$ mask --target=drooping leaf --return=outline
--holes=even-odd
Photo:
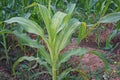
[[[63,54],[62,54],[59,56],[58,65],[57,64],[58,68],[59,68],[61,64],[62,63],[63,63],[69,60],[72,55],[81,56],[85,54],[86,52],[87,54],[87,50],[83,48],[78,48],[80,49],[73,49],[68,51]]]
[[[15,76],[15,69],[17,65],[21,62],[25,60],[30,61],[37,60],[39,59],[32,56],[30,57],[26,56],[22,56],[24,57],[21,57],[16,61],[15,62],[13,65],[12,71],[13,69],[13,73]]]
[[[105,16],[100,19],[99,23],[111,23],[116,22],[120,20],[120,12],[114,12],[116,13],[111,13]]]
[[[68,68],[62,72],[58,77],[58,80],[61,80],[65,78],[67,74],[68,75],[71,71],[78,72],[84,79],[85,80],[89,80],[89,79],[86,73],[83,71],[79,69],[74,68],[76,69]]]
[[[25,45],[35,48],[39,48],[43,46],[41,45],[39,45],[41,44],[37,42],[39,41],[31,39],[26,33],[21,33],[17,31],[14,31],[14,33],[18,38],[21,42],[22,40],[23,45]]]
[[[107,60],[103,54],[97,51],[91,51],[91,54],[93,54],[97,56],[103,61],[106,71],[109,70],[109,65]]]
[[[7,23],[15,23],[16,22],[20,24],[20,26],[21,24],[25,31],[26,30],[28,32],[33,33],[39,35],[43,38],[44,38],[44,32],[42,28],[35,22],[31,20],[25,18],[19,17],[14,17],[10,19],[5,21]]]
[[[37,61],[35,62],[41,64],[39,65],[44,65],[44,66],[48,64],[44,61],[40,61],[42,60],[37,57],[36,59],[34,56],[29,56],[31,57],[27,56],[22,56],[24,57],[21,57],[17,60],[14,62],[12,69],[14,75],[16,75],[15,70],[15,69],[19,63],[25,60],[30,61]],[[48,69],[48,73],[51,73],[49,71]]]

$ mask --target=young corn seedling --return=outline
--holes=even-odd
[[[85,49],[81,48],[73,50],[68,51],[63,54],[60,54],[61,50],[62,50],[66,47],[70,40],[71,36],[75,31],[77,29],[81,27],[79,26],[83,26],[80,28],[84,28],[84,31],[80,31],[81,34],[83,35],[86,31],[86,27],[85,23],[81,22],[80,22],[76,19],[75,18],[71,18],[72,13],[75,7],[75,4],[71,4],[69,5],[69,9],[68,13],[64,13],[59,11],[57,12],[52,16],[50,14],[50,9],[48,9],[44,6],[36,3],[36,4],[39,8],[39,10],[44,22],[46,30],[47,30],[47,34],[44,34],[44,30],[42,29],[40,25],[39,25],[35,22],[31,20],[21,17],[14,17],[4,22],[11,23],[12,23],[16,22],[21,25],[23,29],[27,32],[35,34],[41,37],[44,41],[46,45],[48,50],[44,47],[44,45],[39,44],[37,40],[32,40],[27,34],[23,33],[19,33],[18,31],[14,31],[14,33],[18,38],[22,40],[24,44],[38,49],[38,55],[42,56],[42,60],[39,56],[37,58],[33,57],[34,56],[28,57],[26,56],[22,57],[16,61],[13,67],[13,71],[15,74],[14,68],[15,70],[16,65],[20,62],[24,60],[26,60],[30,61],[35,60],[40,63],[40,64],[45,66],[52,77],[52,80],[60,80],[64,78],[66,74],[70,72],[73,69],[69,68],[65,70],[61,73],[59,73],[59,69],[62,63],[63,63],[69,60],[69,58],[73,55],[77,55],[79,56],[84,54],[88,51]],[[79,40],[84,37],[82,37],[80,36]]]
[[[10,19],[5,21],[5,22],[10,23],[15,23],[15,22],[21,25],[23,29],[27,32],[35,34],[41,37],[44,41],[47,47],[47,50],[45,46],[40,44],[37,39],[31,39],[27,34],[18,32],[17,30],[13,32],[21,41],[23,41],[23,44],[38,49],[38,55],[37,57],[31,56],[32,57],[24,56],[20,58],[15,62],[13,66],[13,71],[15,75],[15,68],[19,63],[20,62],[24,60],[32,61],[35,60],[40,64],[45,66],[48,72],[52,77],[52,80],[62,80],[69,72],[75,70],[70,68],[69,68],[60,73],[59,70],[61,64],[69,60],[69,59],[72,55],[76,55],[80,56],[86,53],[87,51],[87,50],[82,48],[69,50],[69,51],[64,52],[64,54],[60,54],[63,49],[67,46],[73,33],[78,29],[80,28],[79,34],[78,37],[78,43],[84,38],[96,27],[101,23],[105,23],[118,21],[120,18],[119,19],[120,12],[116,13],[103,17],[95,24],[88,30],[87,31],[86,25],[84,22],[80,22],[76,19],[75,18],[71,18],[72,13],[75,7],[75,4],[70,4],[67,10],[68,10],[68,13],[64,13],[59,11],[57,12],[52,16],[51,17],[50,7],[47,9],[45,6],[35,3],[32,5],[36,5],[39,7],[39,11],[43,19],[47,33],[46,35],[40,25],[33,21],[32,20],[21,17],[14,17]],[[98,53],[93,51],[93,53],[99,56],[103,59],[103,60],[107,65],[107,63],[104,57],[102,57]],[[86,79],[84,80],[88,80],[88,79],[84,74],[83,77]],[[79,71],[77,72],[79,72],[83,74],[83,72]],[[113,17],[116,20],[112,20]],[[76,69],[75,71],[77,71]]]

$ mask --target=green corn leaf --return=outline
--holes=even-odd
[[[56,12],[52,19],[52,21],[51,25],[52,23],[51,28],[54,30],[52,31],[56,31],[61,24],[63,20],[66,15],[65,13],[59,11],[57,12]]]
[[[81,70],[77,69],[68,68],[62,72],[58,77],[58,80],[61,80],[65,78],[66,76],[67,75],[72,71],[78,72],[84,79],[85,80],[89,80],[88,75],[87,77],[86,73]]]
[[[65,28],[66,28],[69,22],[71,16],[68,14],[64,17],[64,18],[61,25],[58,29],[57,32],[58,33]]]
[[[58,68],[59,68],[61,64],[69,60],[72,55],[81,56],[85,54],[86,52],[87,54],[87,50],[83,48],[78,48],[80,49],[75,49],[68,51],[61,55],[59,57],[58,66],[57,64]]]
[[[99,23],[111,23],[116,22],[120,20],[120,12],[114,12],[116,13],[112,13],[105,16],[100,19]]]
[[[65,28],[69,21],[71,17],[71,15],[74,10],[76,4],[70,4],[67,6],[67,10],[65,10],[69,13],[64,17],[62,25],[58,28],[57,33],[61,31],[61,30]]]
[[[119,21],[116,28],[119,32],[120,30],[120,21]]]
[[[64,48],[65,48],[69,41],[71,37],[71,36],[81,24],[81,22],[80,22],[76,19],[71,19],[66,28],[63,30],[62,31],[58,37],[56,38],[58,39],[57,43],[59,46],[59,51],[60,51]]]
[[[85,73],[81,70],[77,69],[73,70],[80,73],[79,74],[85,79],[83,80],[89,80],[89,79],[86,74],[87,73]]]
[[[72,69],[73,68],[69,68],[65,69],[62,73],[60,73],[58,77],[57,75],[58,80],[63,80],[66,76]]]
[[[39,4],[35,3],[37,2],[33,2],[33,3],[29,5],[26,7],[25,8],[25,9],[30,8]]]
[[[39,35],[43,38],[44,38],[44,32],[42,28],[35,22],[31,20],[25,18],[19,17],[14,17],[10,19],[5,21],[7,23],[12,23],[16,22],[20,24],[20,26],[21,24],[25,31],[26,30],[28,32],[33,33]]]
[[[34,40],[29,37],[26,33],[21,33],[17,31],[14,31],[14,34],[18,37],[21,42],[22,40],[23,45],[25,45],[35,48],[39,48],[43,46],[39,44],[37,40]]]
[[[1,24],[4,22],[0,21],[0,25]]]
[[[30,78],[31,80],[35,80],[38,76],[50,73],[46,71],[41,71],[43,72],[38,72],[33,74]]]
[[[57,12],[56,13],[52,18],[52,22],[50,27],[51,29],[50,34],[51,32],[51,38],[54,39],[55,39],[56,35],[57,35],[57,31],[61,24],[63,20],[66,15],[65,13],[59,11]],[[53,40],[52,39],[52,41],[53,41]]]
[[[69,12],[67,13],[71,15],[75,8],[76,4],[70,4],[67,6],[67,10],[65,11]]]
[[[106,0],[101,3],[101,6],[98,7],[101,9],[99,9],[101,16],[104,10],[105,10],[105,6]]]
[[[111,34],[107,36],[109,37],[106,39],[106,47],[104,48],[108,49],[111,49],[112,47],[112,45],[110,43],[112,38],[114,38],[117,33],[117,30],[113,30]]]
[[[105,66],[106,71],[109,70],[109,66],[108,62],[103,54],[97,51],[91,51],[91,54],[93,54],[99,57],[103,62]]]
[[[25,60],[30,61],[37,60],[39,59],[32,56],[30,57],[26,56],[22,56],[24,57],[21,57],[16,61],[15,62],[13,65],[12,71],[13,69],[13,73],[15,76],[15,69],[17,65],[21,62]]]
[[[43,19],[46,26],[46,28],[48,31],[48,33],[50,29],[49,25],[50,27],[51,19],[50,12],[49,11],[45,6],[38,4],[40,13]]]
[[[70,22],[70,15],[67,14],[64,18],[61,25],[58,29],[57,31],[57,35],[55,45],[56,46],[55,49],[56,53],[58,53],[59,54],[61,50],[60,48],[61,42],[63,38],[63,36],[64,38],[66,34],[64,33],[67,32],[67,28],[71,26],[68,26],[69,20]],[[64,44],[65,45],[68,43]],[[69,40],[68,39],[68,41],[69,41]]]
[[[75,8],[75,5],[77,4],[70,4],[67,6],[67,10],[65,11],[67,11],[67,15],[64,17],[63,22],[60,28],[59,30],[58,28],[58,31],[62,30],[62,29],[67,27],[67,25],[69,22],[72,14]]]
[[[52,64],[51,61],[49,53],[48,53],[44,47],[40,47],[42,48],[38,48],[38,52],[39,56],[41,56],[50,64]]]
[[[117,3],[117,6],[120,6],[120,0],[113,0],[116,5]]]
[[[40,60],[42,59],[36,58],[33,56],[28,57],[30,56],[24,56],[22,57],[21,57],[16,61],[15,62],[13,65],[13,66],[12,70],[14,75],[16,75],[15,70],[16,66],[21,62],[25,60],[30,61],[36,61],[36,63],[40,63],[38,64],[46,66],[47,65],[46,62],[42,61]],[[48,73],[51,73],[49,71],[48,69]]]
[[[104,3],[104,7],[102,11],[102,16],[104,16],[106,12],[107,11],[109,6],[111,2],[111,0],[107,0],[106,3],[105,5]],[[102,6],[103,6],[103,5],[102,4]]]
[[[5,29],[3,30],[2,31],[1,29],[0,34],[10,33],[8,34],[12,34],[14,33],[9,30]]]

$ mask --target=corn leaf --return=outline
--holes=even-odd
[[[47,31],[49,32],[50,28],[49,25],[50,27],[51,22],[51,18],[49,10],[44,6],[39,4],[38,3],[40,13],[43,19],[46,26]]]
[[[60,74],[59,75],[58,77],[57,75],[58,80],[63,80],[68,73],[71,72],[72,68],[68,68],[65,70]]]
[[[62,54],[59,56],[58,65],[57,64],[58,68],[59,68],[61,64],[69,60],[72,55],[81,56],[85,54],[86,52],[87,54],[87,50],[83,48],[78,48],[80,49],[73,49],[68,51],[63,54]]]
[[[85,74],[82,70],[76,69],[75,70],[76,72],[80,72],[79,73],[84,79],[85,80],[89,80],[89,79],[86,74],[86,72]]]
[[[40,47],[42,48],[38,48],[38,52],[39,56],[42,56],[49,64],[52,64],[51,61],[49,53],[48,53],[44,47]],[[40,57],[39,57],[39,58],[40,58]]]
[[[73,32],[75,32],[75,30],[81,25],[81,21],[80,23],[77,19],[71,19],[66,28],[63,30],[62,31],[58,37],[56,38],[58,39],[57,43],[59,46],[59,51],[61,51],[64,47],[65,49],[65,47],[69,41],[71,37],[71,34],[72,36]]]
[[[15,69],[17,65],[21,62],[25,60],[30,61],[37,60],[39,59],[32,56],[30,57],[26,56],[22,56],[24,57],[21,57],[16,61],[15,62],[13,65],[12,71],[13,69],[13,73],[15,76]]]
[[[35,22],[31,20],[25,18],[19,17],[14,17],[10,19],[5,21],[7,23],[15,23],[16,22],[20,24],[20,26],[21,24],[25,31],[26,30],[28,32],[36,34],[41,36],[42,38],[44,36],[44,32],[42,28]]]
[[[0,34],[10,33],[8,34],[13,34],[13,32],[9,30],[5,29],[3,30],[2,31],[1,29]]]
[[[35,48],[39,48],[43,46],[39,44],[37,40],[34,40],[29,37],[26,33],[21,33],[17,31],[14,31],[14,33],[19,39],[20,40],[22,41],[23,45],[25,45]]]
[[[60,26],[63,20],[66,15],[65,13],[59,11],[53,16],[51,26],[51,34],[53,35],[51,35],[53,38],[53,40],[57,32],[57,30]]]
[[[92,51],[91,54],[93,54],[99,57],[103,62],[105,66],[106,72],[109,68],[109,66],[108,62],[103,54],[97,51]]]
[[[80,27],[78,37],[77,44],[81,42],[81,40],[85,38],[87,35],[86,34],[87,28],[86,23],[82,22],[81,26]]]
[[[50,73],[46,71],[41,71],[43,72],[39,72],[32,74],[33,75],[29,78],[32,80],[35,80],[38,76]]]
[[[66,28],[69,22],[71,15],[67,14],[64,18],[62,23],[60,27],[58,28],[57,33],[58,33],[65,28]]]
[[[67,13],[71,15],[73,12],[76,5],[77,4],[68,4],[66,12],[69,12]]]
[[[100,19],[99,23],[111,23],[116,22],[120,20],[120,12],[114,12],[116,13],[112,13],[105,16]]]

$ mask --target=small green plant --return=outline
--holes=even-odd
[[[48,73],[52,75],[52,79],[55,80],[60,80],[68,73],[73,69],[69,68],[65,70],[61,73],[59,73],[59,69],[62,63],[66,62],[72,55],[82,55],[86,53],[88,51],[85,49],[81,48],[73,50],[68,51],[63,54],[60,54],[61,50],[63,50],[66,46],[70,40],[71,36],[75,31],[78,28],[82,25],[81,29],[82,28],[84,28],[86,29],[84,23],[78,21],[77,19],[73,18],[71,20],[71,15],[74,9],[75,5],[76,4],[70,4],[68,14],[61,12],[60,11],[56,12],[54,16],[51,16],[50,13],[50,8],[47,9],[45,6],[38,4],[37,5],[39,6],[39,10],[42,17],[44,21],[46,27],[47,33],[48,34],[44,34],[44,30],[36,23],[35,22],[25,18],[19,17],[15,17],[8,20],[4,22],[11,23],[16,22],[22,25],[23,29],[27,31],[28,32],[36,34],[42,38],[47,46],[48,52],[46,49],[42,44],[41,46],[37,40],[33,40],[28,37],[27,34],[21,33],[17,32],[19,31],[14,31],[14,33],[18,38],[22,40],[24,44],[33,47],[38,48],[38,56],[41,56],[42,58],[39,57],[35,58],[33,56],[31,57],[25,57],[27,56],[22,57],[16,61],[13,67],[13,71],[15,74],[14,68],[15,70],[16,65],[20,62],[26,59],[30,61],[35,60],[46,67],[48,71]],[[86,30],[83,31],[80,31],[80,36],[84,34]],[[80,37],[79,40],[82,40],[80,39],[84,37]]]
[[[47,70],[47,74],[48,73],[52,76],[52,80],[61,80],[71,71],[76,71],[82,74],[82,76],[85,80],[89,80],[88,79],[84,73],[82,71],[70,68],[68,68],[59,73],[59,71],[61,64],[69,60],[69,59],[72,55],[76,55],[80,56],[86,53],[87,51],[86,49],[82,48],[74,49],[67,51],[62,54],[61,55],[61,50],[63,50],[68,44],[73,33],[79,28],[78,43],[84,38],[95,28],[101,23],[109,23],[114,22],[120,20],[120,12],[114,13],[111,14],[104,17],[103,17],[89,29],[86,28],[86,23],[82,22],[80,22],[76,19],[75,18],[71,18],[72,13],[75,7],[75,4],[71,4],[69,5],[67,11],[69,13],[64,13],[59,11],[54,14],[53,17],[51,14],[50,5],[49,3],[48,9],[44,6],[37,3],[33,3],[32,5],[36,5],[39,7],[39,11],[43,19],[44,23],[47,32],[46,34],[39,24],[33,21],[32,20],[21,17],[14,17],[10,19],[5,21],[5,22],[10,23],[14,23],[16,22],[20,24],[25,31],[31,33],[35,34],[39,36],[43,39],[45,44],[48,47],[44,47],[46,46],[40,44],[39,39],[31,39],[26,33],[22,33],[18,31],[17,30],[13,32],[23,43],[25,45],[36,48],[38,49],[38,53],[37,57],[31,56],[32,57],[24,56],[20,58],[15,62],[13,66],[13,71],[15,75],[15,69],[16,67],[21,61],[26,60],[31,61],[36,60],[36,62],[40,64],[45,66]],[[105,58],[101,57],[103,55],[99,53],[93,51],[93,53],[97,55],[101,58],[102,58],[105,64],[107,65]],[[113,19],[114,17],[114,21]]]

